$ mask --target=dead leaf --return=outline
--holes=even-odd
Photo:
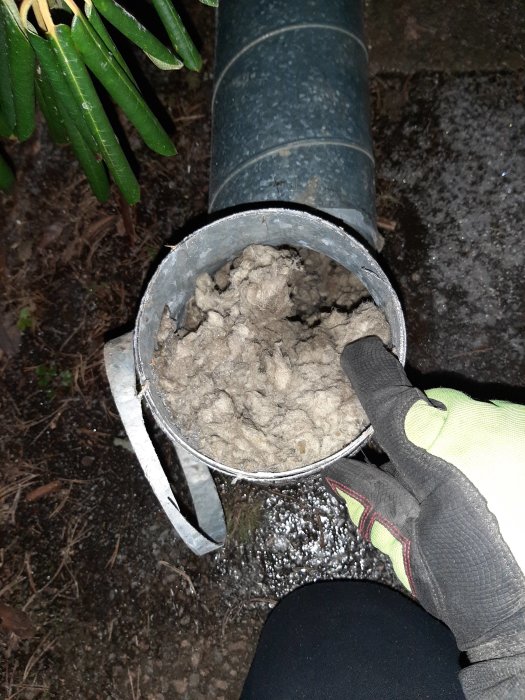
[[[0,602],[0,629],[9,633],[13,633],[22,639],[28,639],[33,637],[35,633],[34,625],[28,615],[24,612],[7,605]]]
[[[393,220],[382,217],[377,217],[376,222],[378,228],[391,232],[395,231],[397,227],[397,222]]]
[[[54,493],[61,488],[62,483],[58,480],[56,480],[43,485],[38,487],[32,490],[26,494],[25,499],[28,502],[33,502],[38,500],[50,494]]]

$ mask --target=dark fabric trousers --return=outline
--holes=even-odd
[[[240,700],[421,700],[430,699],[465,700],[457,677],[460,669],[458,648],[450,630],[411,600],[397,592],[373,582],[333,581],[311,584],[297,589],[283,599],[270,614],[263,628],[254,659]]]

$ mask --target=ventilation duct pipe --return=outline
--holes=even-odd
[[[355,0],[272,0],[256,3],[251,0],[222,0],[218,12],[213,111],[212,149],[209,208],[212,212],[250,203],[273,202],[302,204],[327,213],[347,223],[376,249],[380,241],[375,222],[374,164],[370,128],[367,48],[365,44],[361,3]]]

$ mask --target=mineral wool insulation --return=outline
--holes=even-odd
[[[213,275],[203,274],[197,278],[195,293],[188,303],[181,328],[165,313],[157,338],[158,347],[153,360],[156,378],[175,425],[192,446],[218,462],[240,470],[282,472],[313,463],[338,451],[354,439],[367,423],[362,407],[340,366],[340,355],[346,344],[362,336],[377,335],[386,343],[390,343],[390,329],[383,313],[369,298],[368,292],[357,277],[325,256],[307,249],[280,249],[253,244]]]

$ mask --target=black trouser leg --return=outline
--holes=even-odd
[[[292,592],[279,603],[269,616],[262,631],[256,653],[243,690],[242,700],[386,700],[465,699],[457,678],[460,668],[458,647],[450,630],[411,600],[397,592],[375,583],[351,581],[332,581],[307,585]]]

